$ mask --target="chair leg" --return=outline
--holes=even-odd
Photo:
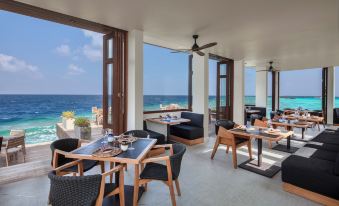
[[[237,156],[236,149],[236,145],[232,145],[232,151],[233,165],[236,170],[237,168]]]
[[[8,154],[6,154],[6,162],[7,168],[9,166],[9,162],[8,158],[9,158]]]
[[[226,154],[230,153],[229,152],[229,147],[231,146],[227,145],[226,150]]]
[[[100,161],[99,163],[100,165],[102,175],[104,172],[105,174],[105,162],[104,161]]]
[[[269,149],[272,149],[272,143],[273,142],[269,141],[268,142]]]
[[[249,154],[249,157],[252,161],[252,150],[251,141],[248,141],[247,145]]]
[[[181,195],[180,185],[178,179],[176,179],[175,182],[176,188],[178,195],[178,196],[182,196]]]
[[[172,206],[176,206],[176,203],[174,189],[173,182],[174,181],[170,180],[168,185],[169,187],[170,193],[172,204]]]
[[[114,162],[110,162],[110,170],[113,169],[114,165]],[[110,183],[114,182],[113,181],[113,174],[110,174]]]
[[[138,202],[139,186],[139,166],[137,163],[135,166],[134,186],[133,199],[133,206],[137,206]]]
[[[219,137],[217,137],[213,150],[211,155],[211,159],[213,159],[218,148],[219,144]]]
[[[119,194],[120,206],[125,206],[125,201],[124,186],[124,173],[122,172],[120,172],[119,177]]]

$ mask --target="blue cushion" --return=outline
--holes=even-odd
[[[337,156],[334,168],[334,174],[338,176],[339,176],[339,154],[338,152]]]
[[[203,124],[204,116],[203,114],[199,114],[190,112],[182,112],[181,115],[182,118],[189,119],[192,121],[184,124],[189,125],[197,127],[203,128]]]
[[[170,127],[170,134],[173,135],[183,138],[191,140],[200,138],[204,136],[204,129],[202,128],[189,125],[180,124],[178,125],[174,125]]]

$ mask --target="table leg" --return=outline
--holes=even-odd
[[[170,136],[170,124],[167,124],[167,137],[166,142],[168,143]]]
[[[137,206],[138,204],[139,188],[139,164],[135,164],[135,169],[134,184],[133,200],[133,206]]]
[[[318,131],[320,131],[320,123],[318,122],[317,121]]]
[[[260,167],[262,163],[262,139],[259,138],[257,142],[258,146],[257,144],[258,148],[257,147],[258,151],[258,157],[257,155],[258,161],[258,165],[256,166]]]
[[[291,143],[291,138],[289,135],[287,138],[287,150],[290,150],[291,146],[290,147]]]
[[[302,130],[302,139],[304,139],[305,129],[306,128],[301,128]]]

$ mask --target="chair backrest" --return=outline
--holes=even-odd
[[[52,153],[52,159],[51,164],[53,164],[54,154],[55,149],[57,149],[66,152],[70,152],[78,148],[79,143],[79,139],[71,138],[66,138],[64,139],[60,139],[53,142],[50,146]],[[73,160],[75,159],[73,159],[65,158],[64,155],[59,155],[58,157],[58,161],[56,166],[60,166]]]
[[[25,136],[25,130],[19,129],[14,129],[10,130],[10,136]]]
[[[172,145],[173,151],[173,155],[170,156],[170,160],[171,164],[173,178],[176,179],[177,179],[180,173],[181,168],[181,164],[183,156],[186,151],[186,149],[185,145],[178,143],[176,143]]]
[[[48,174],[50,181],[50,189],[49,200],[52,206],[68,206],[77,205],[90,206],[95,205],[99,193],[102,176],[100,175],[76,176],[57,176],[54,171]]]
[[[231,129],[233,129],[235,125],[235,124],[236,123],[231,120],[217,120],[215,123],[215,133],[217,136],[219,129],[220,126],[228,130]]]
[[[124,135],[130,135],[132,134],[136,137],[143,138],[147,138],[149,137],[149,133],[147,131],[141,130],[132,130],[124,132]]]
[[[25,136],[14,136],[10,138],[7,141],[6,149],[15,148],[19,146],[20,146],[24,147],[25,145]]]
[[[181,114],[181,118],[189,119],[192,121],[185,123],[183,124],[185,124],[197,127],[203,128],[203,124],[204,116],[203,114],[194,113],[190,112],[182,112]]]
[[[254,124],[254,126],[261,127],[267,127],[267,121],[263,121],[258,119],[255,119]]]

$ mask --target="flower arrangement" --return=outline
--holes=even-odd
[[[75,112],[73,111],[65,111],[63,112],[62,113],[62,117],[68,119],[70,119],[74,118],[75,114]]]
[[[90,120],[87,118],[83,117],[79,117],[75,119],[74,124],[75,126],[82,127],[89,127],[90,125]]]

